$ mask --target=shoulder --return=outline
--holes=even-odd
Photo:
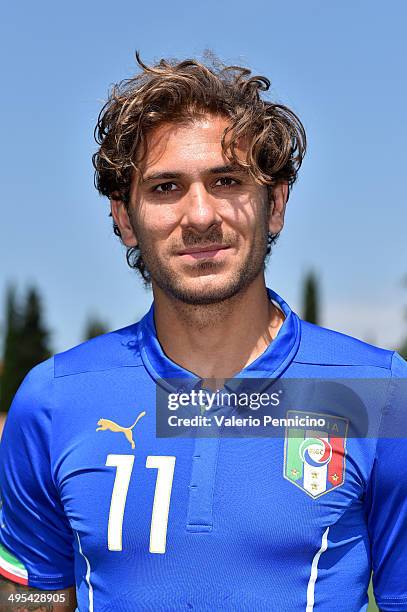
[[[64,377],[87,372],[105,371],[110,369],[129,366],[137,366],[142,364],[138,347],[138,322],[131,325],[94,338],[78,345],[68,350],[57,354],[33,367],[25,377],[15,395],[7,416],[4,432],[3,439],[16,436],[17,428],[25,429],[27,433],[37,431],[45,432],[50,427],[55,408],[60,403],[56,401],[57,389],[57,381]]]
[[[27,448],[27,440],[39,437],[44,440],[48,434],[51,421],[54,372],[54,358],[51,357],[32,368],[21,383],[14,397],[8,412],[1,438],[1,456],[3,461],[6,451],[24,443]]]
[[[136,366],[142,364],[139,348],[138,334],[140,322],[133,324],[93,338],[74,347],[66,351],[56,354],[54,358],[54,374],[55,378],[77,374],[85,372],[94,372],[129,366]]]
[[[320,365],[349,366],[363,366],[375,368],[383,368],[390,372],[394,368],[407,370],[407,363],[395,352],[375,346],[348,335],[301,320],[301,339],[298,351],[295,358],[296,362]]]

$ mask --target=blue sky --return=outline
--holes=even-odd
[[[407,91],[405,73],[407,4],[401,0],[387,3],[363,0],[341,1],[311,0],[231,2],[130,2],[126,0],[58,3],[47,1],[10,3],[3,7],[0,30],[2,89],[1,105],[2,127],[1,165],[0,300],[9,281],[15,281],[20,291],[33,282],[43,294],[46,320],[51,329],[54,351],[64,350],[80,342],[87,317],[93,313],[106,320],[111,330],[138,320],[151,302],[151,295],[125,263],[124,250],[112,233],[107,204],[94,190],[91,156],[95,149],[93,131],[98,113],[111,83],[133,75],[135,68],[134,52],[137,48],[148,62],[164,57],[200,57],[205,48],[211,48],[226,62],[244,64],[272,79],[271,97],[288,105],[300,116],[308,133],[309,151],[289,201],[285,228],[268,267],[267,282],[297,310],[301,308],[301,284],[304,273],[311,267],[321,276],[322,324],[392,349],[407,332],[403,313],[407,303],[407,290],[401,283],[407,272],[405,245],[407,210],[404,186]]]

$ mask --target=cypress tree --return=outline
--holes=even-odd
[[[104,334],[108,332],[108,328],[106,324],[102,321],[96,317],[90,317],[87,322],[85,327],[84,336],[84,340],[86,341],[97,336]]]
[[[303,319],[311,323],[319,324],[319,293],[316,275],[311,271],[306,276],[304,281],[303,296]]]
[[[49,334],[42,321],[42,306],[40,297],[36,288],[30,287],[27,292],[23,314],[23,319],[20,334],[20,342],[21,368],[25,374],[34,366],[50,357],[51,354],[48,342]]]
[[[20,369],[19,348],[19,343],[21,324],[21,314],[18,310],[15,287],[11,285],[7,288],[5,304],[5,330],[3,350],[3,364],[0,388],[0,407],[1,411],[7,411],[14,396],[15,392],[22,380],[22,373]]]
[[[3,357],[3,371],[1,381],[0,410],[7,411],[18,388],[26,375],[32,367],[49,357],[51,353],[48,344],[48,332],[43,325],[42,318],[41,300],[37,291],[33,288],[28,289],[23,309],[17,304],[15,291],[14,287],[9,287],[6,298],[6,327]]]
[[[407,360],[407,337],[406,337],[398,350],[399,354],[405,359]],[[403,279],[403,283],[404,287],[407,287],[407,276]],[[404,316],[405,316],[405,320],[407,320],[407,311],[406,309]]]

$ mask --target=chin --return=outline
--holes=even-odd
[[[167,291],[174,297],[185,303],[198,306],[203,305],[216,304],[231,298],[242,289],[240,283],[235,281],[238,279],[227,277],[223,274],[215,275],[212,274],[194,278],[186,279],[181,279],[176,283],[171,283],[171,287],[167,286]]]

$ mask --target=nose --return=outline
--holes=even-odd
[[[183,216],[181,222],[181,227],[192,227],[200,232],[204,232],[212,225],[221,223],[221,219],[218,212],[216,199],[211,196],[206,189],[204,184],[197,182],[190,186],[190,188],[184,198],[184,205]]]

